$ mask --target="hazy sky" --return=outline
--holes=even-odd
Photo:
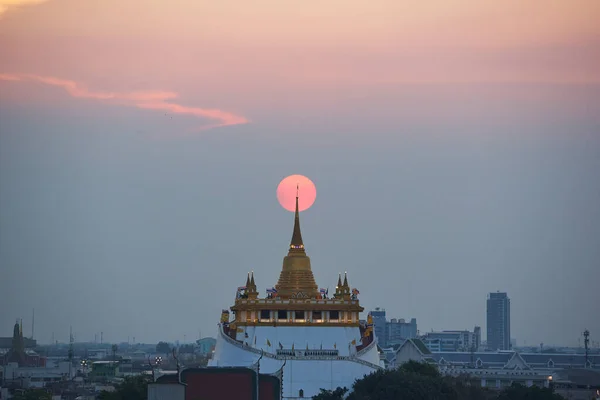
[[[350,284],[359,289],[364,308],[385,307],[389,317],[417,318],[420,331],[485,327],[486,293],[507,290],[512,301],[512,335],[522,344],[576,344],[585,327],[599,341],[600,221],[600,2],[596,0],[309,1],[65,0],[34,1],[0,0],[0,294],[0,336],[9,336],[16,317],[23,317],[25,334],[30,335],[31,311],[36,308],[35,337],[42,342],[67,339],[71,324],[78,340],[92,340],[102,330],[106,341],[189,340],[215,333],[221,310],[232,305],[236,287],[244,283],[247,271],[254,270],[259,290],[275,285],[292,232],[293,214],[278,206],[275,189],[282,178],[295,173],[310,176],[317,188],[317,201],[301,215],[304,240],[319,287],[335,287],[338,271],[348,271]]]

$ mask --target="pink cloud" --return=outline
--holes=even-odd
[[[214,121],[213,123],[201,126],[200,130],[233,125],[245,124],[251,122],[246,118],[223,110],[186,106],[172,102],[178,98],[178,93],[163,91],[110,92],[89,90],[85,85],[69,80],[53,77],[30,74],[0,74],[0,81],[24,82],[29,81],[41,83],[62,88],[73,97],[98,100],[142,109],[159,110],[177,114],[189,115]]]
[[[45,2],[46,0],[0,0],[0,17],[7,11],[11,8],[15,8],[24,6],[29,5],[33,5]]]

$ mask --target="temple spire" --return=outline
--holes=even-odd
[[[296,251],[303,252],[305,251],[300,228],[299,211],[299,185],[297,185],[296,201],[295,206],[295,219],[294,224],[293,233],[290,245],[290,251]]]
[[[248,282],[247,286],[246,295],[247,293],[249,299],[255,299],[258,297],[258,293],[257,288],[255,283],[253,271],[250,274],[249,284]]]
[[[284,258],[282,268],[278,282],[275,287],[277,291],[277,297],[282,299],[299,298],[316,299],[319,295],[319,291],[314,278],[311,268],[310,259],[306,254],[300,229],[299,212],[299,185],[297,185],[297,189],[295,209],[295,218],[292,238],[290,244],[288,253]]]

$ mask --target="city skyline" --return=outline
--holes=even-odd
[[[346,271],[366,310],[385,306],[389,318],[416,318],[420,331],[486,328],[486,294],[507,291],[511,299],[511,332],[519,343],[577,345],[583,329],[600,336],[600,323],[596,316],[600,226],[600,164],[600,3],[595,0],[555,1],[541,8],[535,0],[483,1],[333,1],[316,4],[262,0],[252,6],[239,2],[181,1],[49,0],[0,2],[0,251],[0,292],[6,300],[0,316],[0,331],[9,336],[17,317],[22,317],[26,334],[35,307],[35,336],[45,342],[53,336],[68,339],[70,325],[78,337],[88,339],[103,330],[106,340],[174,341],[201,331],[213,337],[222,307],[232,306],[237,288],[253,270],[260,291],[276,284],[292,232],[293,214],[278,206],[276,187],[283,177],[299,173],[313,180],[319,195],[313,205],[301,214],[304,240],[318,286],[334,288],[339,273]]]

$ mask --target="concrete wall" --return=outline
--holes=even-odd
[[[185,400],[185,386],[177,383],[171,384],[148,384],[148,400]]]

